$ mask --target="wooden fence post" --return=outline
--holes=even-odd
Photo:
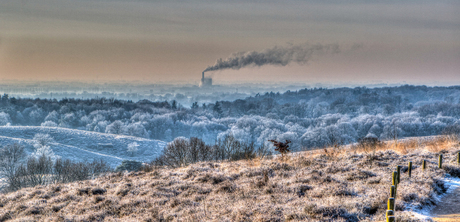
[[[398,165],[397,168],[397,182],[399,185],[400,182],[401,166]]]
[[[422,165],[422,169],[425,170],[426,170],[426,160],[423,160]]]
[[[393,184],[390,189],[390,197],[395,198],[396,197],[395,192],[395,187]]]
[[[397,173],[395,170],[392,174],[392,184],[394,187],[394,198],[396,198],[397,192]]]
[[[440,153],[439,158],[438,165],[441,170],[442,168],[442,161],[443,155],[441,154]]]
[[[410,160],[408,167],[408,176],[411,177],[412,163]]]
[[[395,207],[395,199],[393,198],[389,198],[388,201],[388,210],[390,210],[394,211]]]
[[[395,185],[396,187],[397,183],[397,173],[395,170],[392,174],[392,185]]]
[[[394,211],[392,210],[387,210],[386,213],[386,219],[388,220],[389,217],[394,216]]]

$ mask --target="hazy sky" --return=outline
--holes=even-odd
[[[258,51],[277,46],[283,47],[292,44],[338,44],[341,48],[348,49],[355,45],[362,45],[358,50],[343,50],[339,53],[316,55],[306,65],[290,64],[283,67],[279,66],[247,67],[241,69],[211,72],[216,83],[235,82],[286,81],[295,82],[399,82],[431,84],[460,84],[460,1],[424,0],[393,1],[363,0],[271,1],[267,0],[249,1],[212,0],[208,1],[100,0],[0,0],[0,79],[36,80],[125,81],[139,80],[147,82],[178,81],[194,83],[200,79],[202,70],[220,58],[224,59],[234,52],[247,51]]]

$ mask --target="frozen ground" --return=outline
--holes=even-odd
[[[436,205],[428,206],[423,208],[419,210],[413,210],[414,216],[420,219],[428,221],[432,221],[431,218],[434,218],[440,215],[433,211],[438,211],[440,210],[436,208],[448,207],[446,206],[450,204],[451,203],[444,203],[444,201],[451,195],[455,193],[453,192],[459,191],[460,185],[460,178],[448,177],[447,176],[444,180],[444,184],[448,187],[447,191],[441,195],[435,195]],[[441,215],[444,216],[446,215]]]
[[[137,137],[116,135],[63,128],[52,127],[18,126],[2,126],[0,129],[0,145],[4,146],[8,144],[17,143],[22,144],[26,149],[27,154],[34,152],[33,142],[33,138],[37,133],[48,134],[56,141],[50,144],[50,146],[56,155],[60,156],[64,159],[71,159],[75,161],[90,161],[102,159],[106,161],[113,167],[119,165],[123,159],[135,160],[145,162],[150,162],[160,154],[166,143],[162,141],[146,139]],[[138,144],[138,151],[132,155],[127,152],[127,145],[134,142]]]

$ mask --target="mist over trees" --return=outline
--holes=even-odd
[[[310,147],[319,147],[356,142],[363,137],[376,137],[383,140],[387,139],[417,136],[439,135],[446,129],[452,129],[460,124],[460,87],[433,87],[404,85],[399,87],[373,88],[364,87],[327,89],[322,88],[306,89],[281,93],[271,92],[233,101],[219,101],[214,103],[200,104],[196,103],[190,108],[185,108],[175,101],[153,102],[146,100],[135,102],[107,98],[83,100],[79,99],[26,99],[14,98],[3,95],[0,102],[0,125],[9,125],[62,127],[107,133],[135,136],[172,142],[177,137],[189,138],[194,137],[202,139],[207,144],[215,144],[229,135],[242,142],[270,146],[269,139],[292,141],[291,147],[293,151]]]

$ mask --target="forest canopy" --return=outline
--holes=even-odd
[[[305,89],[280,93],[271,92],[233,101],[218,101],[214,103],[200,104],[195,103],[191,108],[185,108],[175,101],[153,102],[146,100],[135,102],[110,98],[88,99],[42,99],[10,98],[6,93],[1,97],[0,116],[0,125],[61,127],[163,140],[169,142],[178,137],[197,137],[208,143],[215,143],[229,134],[241,142],[270,145],[267,140],[292,141],[291,147],[294,151],[302,148],[319,147],[356,142],[362,137],[376,137],[383,140],[387,139],[407,137],[437,135],[460,124],[460,87],[434,87],[405,85],[400,87],[368,88],[364,87],[327,89],[323,88]]]

